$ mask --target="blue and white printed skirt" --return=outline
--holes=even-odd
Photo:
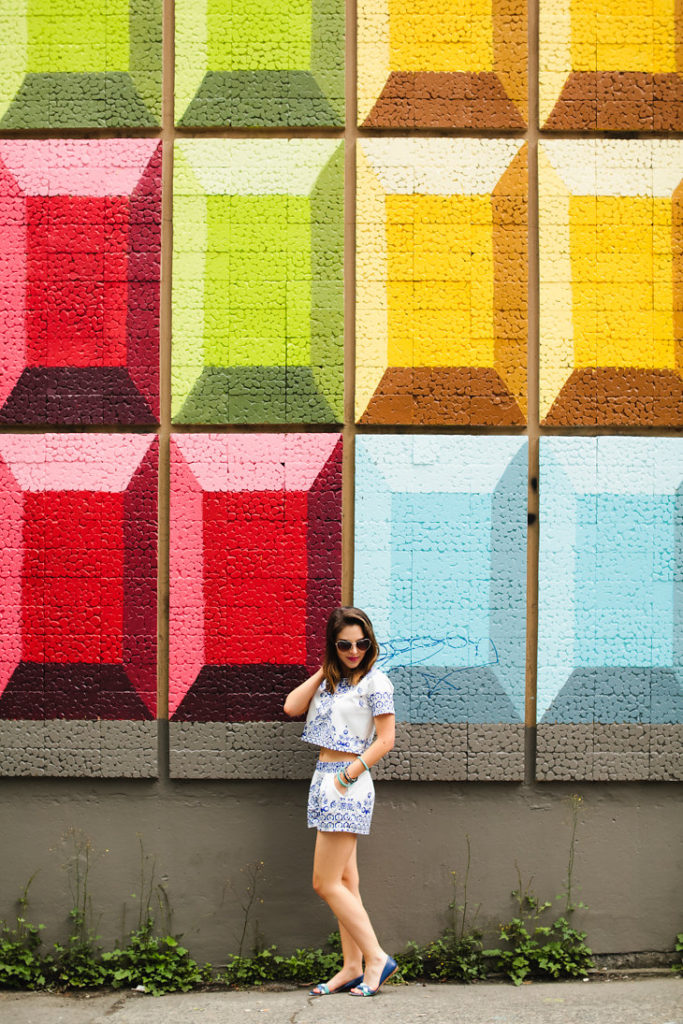
[[[356,782],[343,793],[339,793],[334,783],[335,774],[342,768],[352,762],[347,761],[331,762],[318,761],[311,782],[309,791],[307,815],[308,827],[327,832],[346,832],[365,835],[369,834],[375,796],[373,781],[369,771],[363,771]]]

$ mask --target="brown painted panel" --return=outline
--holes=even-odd
[[[361,420],[360,424],[484,425],[507,426],[524,426],[525,420],[522,411],[498,373],[490,367],[403,367],[387,369]]]
[[[545,426],[683,426],[683,380],[671,370],[661,369],[650,370],[630,368],[592,367],[574,370],[543,421]]]
[[[391,72],[375,105],[363,123],[364,128],[463,128],[524,129],[525,122],[514,104],[508,96],[498,75],[493,72],[467,73],[463,72]]]
[[[655,131],[683,131],[683,75],[677,72],[661,73],[618,71],[598,72],[573,72],[569,75],[556,104],[543,127],[548,130]]]

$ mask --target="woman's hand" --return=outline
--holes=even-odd
[[[334,787],[340,795],[343,795],[345,791],[345,787],[341,784],[338,778],[336,772],[333,778],[333,785]]]

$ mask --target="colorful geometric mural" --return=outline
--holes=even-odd
[[[632,425],[683,426],[683,339],[681,313],[683,306],[683,141],[678,139],[644,140],[565,140],[544,141],[539,148],[540,351],[540,411],[542,422],[549,425]]]
[[[177,775],[211,774],[265,777],[273,743],[287,741],[293,750],[303,747],[298,738],[301,725],[286,723],[282,707],[286,693],[319,666],[324,650],[325,610],[339,604],[341,576],[341,437],[335,433],[282,434],[183,434],[171,439],[170,656],[169,711],[172,722],[172,772]],[[293,765],[286,759],[276,769],[281,775],[290,776]],[[229,756],[246,744],[249,758]],[[256,729],[262,742],[253,743]]]
[[[78,3],[66,0],[3,0],[0,19],[0,130],[141,127],[155,127],[161,122],[162,0],[90,0]]]
[[[159,403],[158,365],[161,192],[161,144],[154,140],[56,140],[0,142],[0,422],[29,424],[156,423]]]
[[[233,5],[216,0],[206,0],[199,5],[191,0],[176,0],[175,11],[176,54],[175,89],[178,124],[185,127],[341,126],[344,119],[344,61],[345,11],[343,0],[267,0],[249,0]]]
[[[604,0],[540,0],[539,42],[540,46],[539,101],[540,124],[546,129],[575,131],[579,130],[620,131],[679,131],[683,129],[683,75],[681,71],[680,43],[683,20],[680,5],[664,0],[643,3],[638,0],[622,0],[617,4]]]
[[[341,421],[343,413],[343,146],[333,139],[193,140],[177,142],[175,158],[173,319],[173,420],[184,423],[320,423]]]
[[[527,181],[526,148],[517,140],[463,139],[363,138],[358,145],[357,248],[357,338],[356,415],[359,423],[412,424],[523,425],[526,412],[527,304]]]
[[[179,778],[298,778],[310,775],[311,752],[281,709],[284,694],[320,663],[326,613],[341,598],[342,426],[348,436],[344,514],[355,526],[355,569],[345,566],[345,594],[369,609],[383,645],[381,662],[396,686],[398,743],[376,774],[398,779],[513,780],[523,778],[526,657],[527,379],[539,380],[539,418],[532,403],[528,430],[542,433],[539,665],[526,696],[531,708],[538,682],[538,766],[540,779],[679,779],[683,699],[679,664],[683,438],[632,436],[634,427],[671,435],[683,428],[683,138],[608,138],[604,133],[683,133],[681,4],[540,0],[540,65],[530,93],[545,133],[538,146],[539,356],[528,308],[529,232],[537,229],[527,165],[528,33],[526,0],[358,0],[354,27],[344,0],[201,0],[75,0],[5,0],[0,11],[0,134],[0,204],[0,775],[150,776],[156,774],[156,587],[166,608],[167,580],[157,576],[157,437],[119,431],[171,424],[170,533],[160,539],[170,561],[170,650],[170,678],[159,680],[162,712],[169,706],[172,776]],[[173,187],[165,198],[163,345],[160,349],[162,21],[173,55]],[[358,118],[356,195],[345,189],[344,123],[357,98]],[[344,293],[345,243],[355,242],[356,280]],[[344,68],[357,29],[357,96]],[[629,428],[629,437],[548,436],[567,433]],[[356,323],[344,352],[345,303],[354,297]],[[345,372],[355,374],[355,409],[345,404]],[[163,484],[161,522],[167,524],[168,492]]]
[[[468,4],[430,0],[358,0],[358,123],[366,128],[524,128],[527,111],[527,4],[522,0],[473,0]]]
[[[538,776],[543,779],[683,779],[683,600],[683,505],[683,440],[679,438],[617,437],[541,437],[541,500],[538,678]]]
[[[157,474],[157,440],[151,435],[58,434],[0,434],[0,736],[4,744],[3,769],[7,774],[154,774],[155,746],[154,726],[138,727],[154,717],[156,706]]]
[[[526,609],[526,537],[527,441],[521,436],[357,436],[356,445],[355,566],[354,602],[369,612],[382,648],[380,664],[394,683],[397,721],[402,723],[395,773],[409,778],[516,779],[523,776],[523,745]]]

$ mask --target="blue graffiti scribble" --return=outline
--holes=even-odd
[[[427,692],[428,699],[435,696],[443,685],[456,690],[460,689],[455,682],[459,673],[472,668],[481,668],[499,664],[498,652],[494,642],[490,637],[473,640],[461,633],[453,632],[444,637],[418,636],[407,639],[395,639],[384,644],[377,661],[378,665],[389,667],[390,664],[416,666],[442,655],[441,661],[453,657],[449,652],[469,648],[473,649],[473,664],[447,668],[445,674],[435,679]]]

